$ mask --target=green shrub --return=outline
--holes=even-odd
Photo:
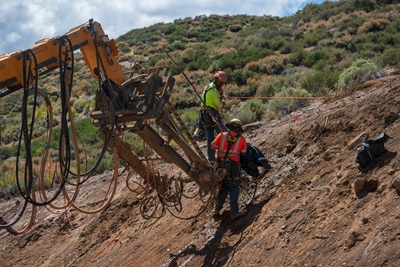
[[[375,8],[375,1],[371,0],[355,0],[354,2],[354,6],[359,10],[363,10],[367,12],[370,12],[374,10]]]
[[[106,152],[102,160],[99,164],[96,170],[95,171],[96,174],[100,174],[106,172],[104,171],[108,171],[113,170],[114,164],[114,156],[112,153],[108,152]]]
[[[335,52],[338,50],[329,48],[328,48],[325,48],[321,49],[316,49],[305,54],[305,55],[304,59],[302,63],[307,67],[311,68],[311,67],[316,69],[325,67],[326,66],[333,65],[335,62],[336,57],[335,59],[333,52],[333,49]]]
[[[199,105],[200,101],[199,96],[198,98],[197,94],[193,93],[193,89],[187,86],[181,86],[177,92],[172,94],[171,98],[171,102],[174,103],[175,108],[179,110],[181,109],[193,107],[197,107]],[[197,93],[201,94],[200,88],[198,88],[199,92]]]
[[[364,12],[360,12],[358,13],[352,14],[345,18],[341,24],[340,25],[340,31],[345,31],[351,29],[357,29],[367,20]]]
[[[15,195],[18,191],[17,181],[15,176],[16,170],[16,166],[14,160],[10,160],[6,162],[2,162],[0,169],[0,196],[5,195]],[[24,165],[20,164],[19,177],[19,181],[23,192],[25,192],[24,188],[25,186],[23,166]],[[34,166],[33,167],[33,176],[38,178],[39,160],[37,159],[33,159]],[[49,188],[50,181],[47,179],[44,180],[45,188]],[[38,181],[36,180],[33,185],[37,190],[38,186]]]
[[[290,42],[285,42],[281,48],[279,52],[282,54],[290,54],[292,52],[293,46]]]
[[[244,103],[244,104],[238,111],[236,117],[240,119],[243,124],[253,123],[251,122],[259,121],[266,110],[266,107],[261,100],[249,100]]]
[[[219,60],[213,60],[208,69],[211,73],[214,73],[222,69],[223,69],[223,68],[222,64],[223,65],[222,61],[218,59]]]
[[[385,50],[379,58],[379,62],[382,67],[389,66],[400,66],[400,48],[389,48]]]
[[[124,53],[129,53],[131,51],[129,46],[127,45],[122,45],[118,48],[120,53],[121,51],[124,55]]]
[[[325,94],[330,90],[335,90],[339,76],[339,72],[334,70],[323,69],[325,70],[311,70],[305,73],[302,77],[300,81],[301,88],[303,88],[307,91],[314,96],[321,96]]]
[[[186,46],[187,45],[183,42],[179,41],[174,41],[174,43],[169,47],[171,51],[180,50],[185,50]]]
[[[271,50],[260,48],[249,47],[238,51],[229,52],[222,55],[218,55],[214,60],[219,60],[221,64],[220,68],[225,70],[229,69],[233,71],[243,68],[248,62],[253,61],[257,61],[257,60],[273,54]]]
[[[131,133],[126,132],[124,136],[124,137],[123,141],[128,143],[131,147],[133,152],[137,154],[138,155],[143,156],[143,141],[137,134]]]
[[[45,147],[45,137],[43,136],[40,137],[35,139],[31,141],[31,147],[30,145],[31,152],[33,157],[36,157],[41,156],[44,151]],[[25,147],[22,149],[25,150]]]
[[[361,83],[374,78],[377,71],[377,66],[372,62],[364,59],[360,59],[353,63],[350,67],[346,69],[340,74],[338,84],[338,90],[342,90],[346,89],[349,85],[354,84]]]
[[[168,24],[164,27],[162,31],[165,35],[169,35],[176,31],[178,27],[176,24],[168,23],[170,24]]]
[[[10,165],[11,163],[6,164],[4,163],[3,162],[2,167],[3,167],[0,173],[0,196],[7,194],[12,194],[16,193],[18,189],[17,187],[15,175],[15,167],[11,168],[4,168],[4,165]]]
[[[270,100],[267,106],[269,111],[273,111],[275,114],[283,115],[288,114],[298,109],[307,105],[309,101],[301,98],[297,99],[294,97],[305,97],[310,95],[306,90],[302,89],[296,89],[292,87],[287,88],[283,88],[279,93],[275,95],[276,99]],[[279,97],[283,97],[280,100]]]
[[[306,52],[305,52],[301,49],[302,50],[298,50],[294,51],[291,53],[286,61],[287,64],[292,64],[294,66],[298,66],[302,65],[304,60],[306,56]]]
[[[6,160],[11,157],[12,153],[10,148],[5,146],[1,146],[0,149],[0,162],[4,162]]]
[[[78,134],[84,145],[85,144],[93,144],[100,140],[97,136],[99,130],[100,129],[92,124],[92,118],[88,117],[81,120],[75,122],[75,127]]]
[[[329,30],[325,25],[319,25],[318,27],[305,35],[304,38],[305,42],[307,46],[313,46],[317,45],[319,41],[324,39],[332,37],[332,35]]]
[[[191,108],[185,109],[179,112],[182,120],[185,122],[190,124],[193,125],[197,119],[198,119],[199,115],[198,107],[195,107]]]
[[[242,26],[240,25],[236,25],[238,24],[229,26],[229,30],[232,32],[236,32],[235,33],[240,31],[241,29],[242,31]]]
[[[73,108],[74,108],[76,112],[81,113],[84,111],[85,101],[85,99],[74,99],[73,104]],[[71,99],[72,101],[72,98]]]
[[[265,48],[268,48],[274,51],[277,51],[281,49],[285,44],[286,43],[283,37],[279,36],[273,38],[268,40],[268,46]]]

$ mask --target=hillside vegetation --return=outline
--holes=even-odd
[[[308,5],[291,17],[215,16],[178,19],[173,23],[153,25],[147,28],[134,30],[118,38],[121,65],[128,70],[135,61],[144,66],[169,64],[177,79],[174,96],[171,100],[186,122],[193,123],[199,101],[178,67],[172,63],[165,50],[175,59],[199,91],[211,78],[214,71],[220,68],[229,73],[229,83],[226,88],[227,118],[238,116],[246,123],[244,135],[247,141],[261,149],[270,161],[272,169],[254,179],[245,175],[240,201],[241,209],[247,209],[247,215],[235,220],[230,219],[229,203],[223,209],[219,219],[212,216],[213,204],[197,190],[196,183],[186,177],[182,170],[162,161],[154,165],[161,176],[178,177],[181,182],[174,185],[183,192],[175,205],[161,204],[161,199],[174,196],[160,194],[146,182],[146,186],[139,183],[135,172],[122,168],[116,172],[110,171],[113,160],[111,153],[107,151],[97,170],[99,174],[76,187],[71,184],[66,195],[77,195],[74,208],[62,208],[67,200],[60,197],[52,205],[40,206],[28,205],[12,186],[20,123],[20,96],[17,92],[1,100],[0,191],[0,223],[22,215],[14,229],[21,229],[34,222],[28,232],[14,236],[12,229],[0,229],[1,267],[33,266],[97,267],[112,266],[171,267],[182,266],[231,266],[240,267],[257,266],[328,267],[400,266],[400,210],[398,202],[400,195],[400,160],[397,155],[400,148],[400,76],[398,71],[400,4],[395,1],[350,0]],[[93,107],[96,82],[85,67],[82,57],[78,52],[72,99],[76,128],[91,166],[102,145],[88,115]],[[390,135],[381,152],[366,169],[360,170],[355,161],[357,154],[356,148],[367,134],[372,140],[383,133]],[[43,149],[46,105],[39,105],[31,149],[36,164]],[[60,113],[57,75],[49,74],[42,78],[40,86],[54,102],[53,113]],[[126,141],[140,154],[141,148],[134,134],[127,134]],[[116,191],[110,206],[106,204],[113,183]],[[305,100],[278,98],[284,96],[319,97]],[[199,148],[206,150],[206,142],[198,141]],[[54,132],[60,132],[59,122],[55,122]],[[54,193],[57,187],[45,192]],[[94,214],[90,211],[102,209]]]
[[[39,207],[33,228],[27,233],[16,236],[3,229],[0,233],[1,266],[7,267],[34,266],[59,267],[114,266],[169,267],[232,266],[239,267],[290,266],[295,267],[314,266],[355,267],[374,266],[389,267],[400,266],[400,224],[400,212],[398,203],[400,194],[400,162],[398,157],[400,124],[400,75],[392,75],[364,83],[358,90],[345,97],[338,97],[325,103],[313,102],[312,106],[296,111],[300,118],[296,121],[293,114],[284,116],[280,120],[262,121],[244,126],[247,140],[261,149],[268,157],[273,167],[271,171],[257,180],[255,199],[247,207],[248,213],[240,219],[230,221],[229,204],[224,207],[220,221],[212,218],[212,204],[199,213],[206,203],[194,197],[193,183],[185,184],[185,196],[182,200],[181,212],[177,213],[173,207],[166,207],[167,211],[161,217],[145,218],[141,209],[144,198],[125,184],[124,179],[132,181],[129,173],[121,173],[116,195],[110,205],[103,211],[95,215],[85,214],[74,209],[61,213],[47,207]],[[384,145],[388,151],[376,159],[366,172],[360,172],[355,162],[357,152],[347,144],[363,132],[368,133],[372,140],[383,132],[393,137]],[[107,172],[84,184],[77,203],[91,209],[99,207],[103,201],[112,179],[112,172]],[[1,197],[0,208],[5,219],[14,216],[23,205],[23,197]],[[180,175],[180,170],[161,163],[157,168],[171,175]],[[30,208],[17,225],[18,229],[30,220]],[[205,142],[201,142],[201,147],[205,150]]]
[[[119,61],[126,70],[130,69],[132,63],[136,62],[145,67],[168,64],[177,79],[171,102],[180,112],[184,121],[193,124],[197,117],[198,96],[181,73],[181,67],[199,92],[212,77],[212,73],[218,70],[225,70],[229,78],[224,92],[226,96],[225,106],[227,111],[226,119],[237,117],[245,124],[262,119],[270,120],[275,119],[307,105],[307,99],[269,99],[269,97],[303,97],[345,94],[357,89],[357,84],[372,79],[384,76],[400,62],[400,35],[398,30],[400,26],[400,5],[395,1],[384,0],[376,1],[354,1],[326,1],[322,4],[309,4],[302,10],[291,16],[287,17],[237,15],[233,16],[223,15],[200,16],[176,19],[173,23],[161,23],[140,29],[134,29],[116,39],[119,47]],[[96,155],[101,148],[102,142],[96,136],[98,129],[91,124],[88,115],[94,104],[94,93],[97,86],[97,80],[91,76],[81,55],[77,52],[74,79],[74,84],[71,101],[77,123],[78,134],[85,131],[84,140],[89,155]],[[9,193],[16,189],[9,188],[9,182],[13,180],[14,164],[13,160],[16,153],[21,124],[20,116],[21,96],[18,92],[1,100],[0,115],[0,193]],[[58,75],[50,73],[41,79],[40,88],[49,95],[54,102],[55,113],[61,108],[58,99]],[[46,130],[46,121],[38,119],[32,147],[34,156],[39,158],[42,150],[43,134]],[[108,153],[97,171],[101,173],[112,166],[112,155]],[[131,141],[136,151],[140,152],[140,145],[134,145],[139,141],[133,137]],[[37,113],[45,113],[45,105],[37,109]],[[179,66],[175,65],[169,57],[170,55]]]

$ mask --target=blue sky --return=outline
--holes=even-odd
[[[227,0],[223,1],[207,0],[159,0],[155,1],[147,0],[82,0],[76,1],[72,0],[14,0],[12,1],[2,1],[0,8],[0,54],[15,52],[26,49],[33,45],[36,41],[61,35],[73,28],[86,22],[92,18],[100,23],[110,38],[115,38],[133,29],[146,27],[161,22],[167,23],[182,18],[213,14],[224,15],[246,14],[251,15],[270,15],[282,17],[292,15],[309,3],[321,3],[326,0]]]

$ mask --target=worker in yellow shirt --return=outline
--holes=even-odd
[[[226,73],[222,71],[218,71],[214,76],[214,80],[204,88],[202,95],[201,110],[201,122],[206,130],[207,144],[207,155],[209,161],[215,161],[215,151],[211,149],[211,143],[214,139],[215,135],[215,131],[218,133],[222,131],[228,131],[222,120],[223,116],[222,110],[223,106],[222,97],[222,87],[227,81],[227,77]]]

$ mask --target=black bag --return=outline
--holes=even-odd
[[[387,152],[386,147],[385,149],[384,144],[388,139],[393,138],[388,135],[384,133],[373,140],[369,140],[364,142],[363,145],[357,148],[357,153],[356,162],[360,171],[364,170],[381,155]]]
[[[241,154],[240,157],[241,168],[249,175],[253,177],[258,177],[260,173],[259,172],[258,167],[262,167],[261,166],[267,170],[271,169],[271,167],[267,159],[263,153],[256,147],[253,145],[249,143],[247,143],[247,147],[246,154],[245,156]]]

